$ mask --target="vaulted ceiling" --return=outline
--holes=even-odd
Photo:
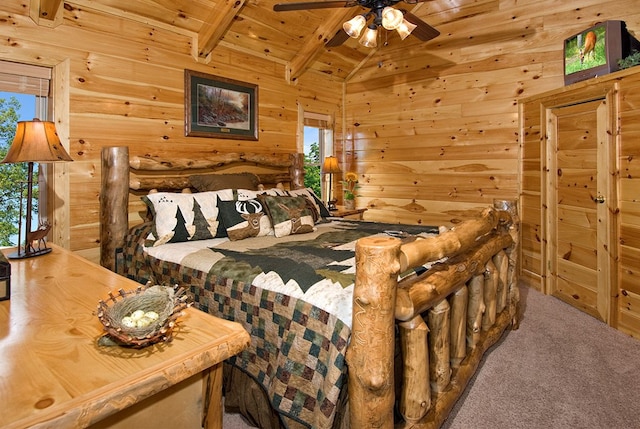
[[[95,9],[164,27],[193,37],[193,55],[203,62],[209,61],[211,53],[220,46],[268,58],[285,66],[286,74],[282,77],[293,83],[302,74],[312,71],[331,75],[340,80],[349,81],[366,64],[370,62],[381,64],[380,58],[394,56],[401,59],[400,51],[427,52],[451,38],[451,33],[447,34],[445,26],[463,18],[476,17],[498,9],[499,0],[427,0],[413,5],[401,1],[397,6],[410,12],[441,31],[440,37],[424,43],[412,35],[403,41],[395,32],[381,29],[377,48],[367,48],[360,45],[356,39],[349,39],[340,46],[328,48],[324,45],[342,28],[342,23],[366,10],[358,6],[296,11],[278,12],[272,11],[275,3],[285,3],[291,0],[69,0],[69,4],[74,7]],[[55,26],[63,24],[65,2],[61,0],[32,0],[30,14],[40,25]]]

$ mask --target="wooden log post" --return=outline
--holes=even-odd
[[[394,313],[398,274],[400,266],[398,260],[401,240],[390,237],[366,237],[356,241],[356,276],[353,297],[353,309],[351,338],[346,356],[348,366],[350,423],[351,428],[393,428],[394,390],[394,378],[395,320]]]
[[[469,297],[468,301],[467,322],[467,327],[466,331],[467,335],[467,346],[472,349],[476,347],[480,338],[482,325],[482,318],[485,310],[484,297],[484,275],[480,274],[472,277],[468,284],[468,293]]]
[[[101,154],[101,187],[103,191],[100,195],[100,264],[114,272],[116,268],[116,249],[122,245],[128,229],[129,163],[129,156],[128,147],[103,147]]]
[[[512,320],[511,326],[514,330],[519,328],[519,307],[520,295],[518,285],[518,275],[519,271],[518,262],[519,258],[520,230],[520,219],[518,213],[518,200],[494,200],[493,204],[494,208],[508,212],[511,216],[511,223],[508,227],[513,240],[512,246],[505,250],[509,259],[508,288],[508,305]]]
[[[466,356],[466,330],[468,303],[468,289],[466,285],[462,285],[450,298],[451,315],[450,320],[450,355],[452,368],[457,368]]]
[[[484,299],[486,308],[482,320],[482,330],[487,331],[494,325],[496,318],[496,295],[498,283],[498,275],[496,267],[492,260],[490,258],[485,265]]]
[[[291,155],[291,159],[290,174],[292,182],[291,183],[291,187],[294,189],[299,189],[304,188],[304,153],[295,153]]]
[[[427,323],[430,331],[429,340],[429,348],[430,352],[429,361],[429,377],[432,390],[437,393],[442,392],[448,387],[451,375],[450,356],[450,306],[447,299],[443,299],[430,310],[428,312],[428,319]]]
[[[508,294],[509,290],[508,279],[509,270],[508,268],[509,264],[508,257],[505,251],[501,251],[493,256],[493,262],[497,270],[497,293],[496,312],[499,314],[504,310],[507,304]]]
[[[403,376],[399,406],[399,411],[406,422],[416,423],[426,415],[431,405],[431,395],[429,379],[429,363],[428,328],[422,316],[418,315],[410,321],[398,323],[401,342],[401,348],[403,359]]]

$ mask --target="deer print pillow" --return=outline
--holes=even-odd
[[[259,195],[258,200],[262,202],[265,207],[274,229],[274,235],[277,237],[282,237],[294,234],[300,234],[310,232],[314,230],[314,218],[313,213],[309,207],[307,198],[302,196],[290,197],[292,196],[279,196]]]
[[[226,230],[227,235],[231,241],[246,239],[244,238],[263,236],[273,234],[273,228],[270,220],[266,213],[262,203],[257,199],[250,199],[246,200],[225,201],[219,200],[217,205],[219,210],[219,216]]]

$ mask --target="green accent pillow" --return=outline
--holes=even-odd
[[[330,217],[331,214],[324,204],[311,188],[300,188],[302,189],[291,190],[287,191],[287,194],[293,196],[306,196],[315,207],[316,210],[319,214],[319,218],[315,221],[319,221],[322,218]]]
[[[263,204],[266,209],[274,229],[274,235],[277,237],[282,237],[294,234],[300,234],[314,231],[315,224],[313,214],[308,205],[307,198],[303,196],[279,196],[259,195],[258,198]]]

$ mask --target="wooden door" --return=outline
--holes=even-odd
[[[547,242],[547,292],[607,323],[611,322],[614,288],[614,266],[613,219],[609,212],[609,207],[615,207],[615,182],[609,173],[615,170],[615,139],[612,132],[615,117],[612,102],[604,97],[600,99],[548,109],[546,117],[548,179],[546,200],[548,217]]]

